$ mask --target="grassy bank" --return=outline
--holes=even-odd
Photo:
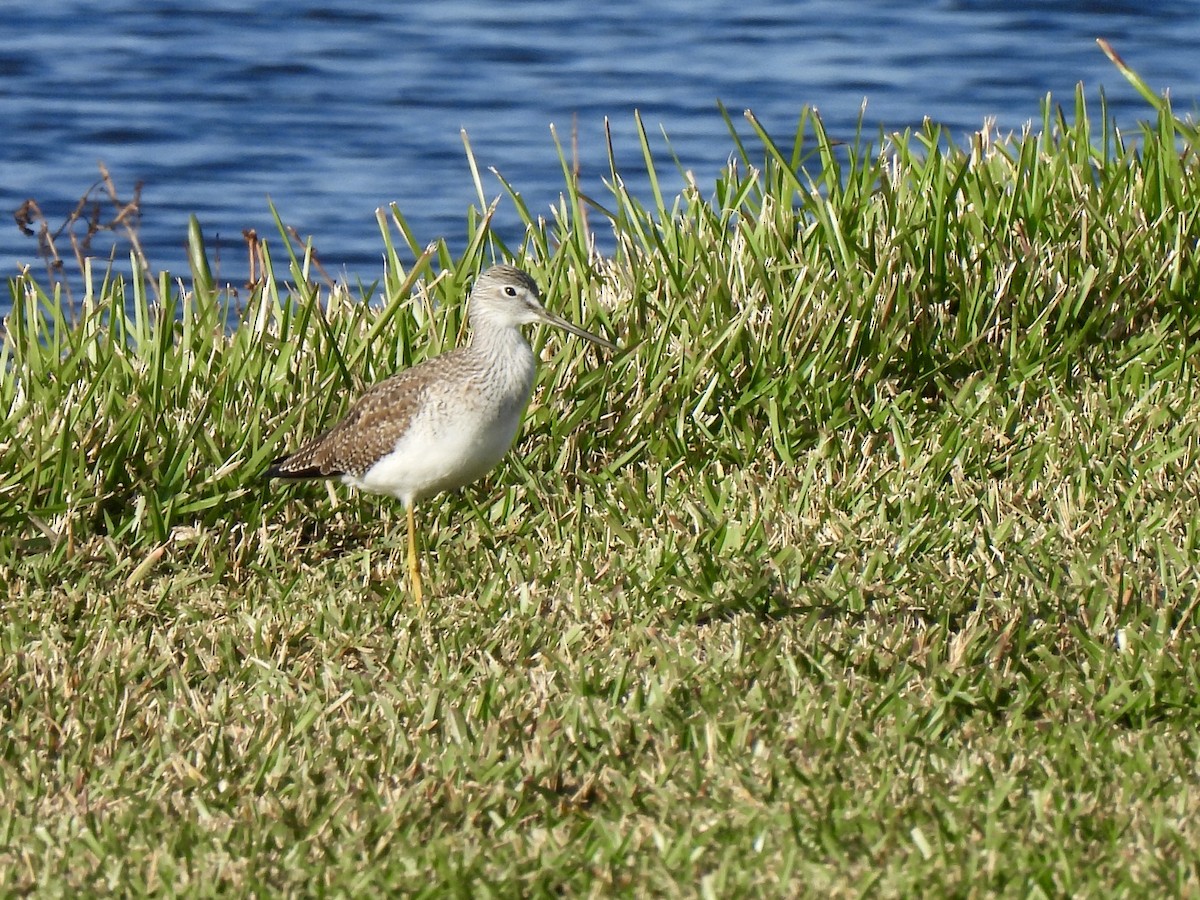
[[[261,283],[235,297],[212,282],[197,227],[187,283],[102,280],[76,305],[26,277],[14,280],[0,366],[0,591],[0,887],[5,891],[151,890],[512,895],[581,894],[1137,894],[1200,890],[1193,850],[1200,842],[1197,546],[1200,541],[1200,406],[1195,399],[1200,210],[1196,131],[1158,98],[1143,129],[1123,135],[1081,94],[1020,136],[978,135],[960,148],[935,129],[838,146],[811,114],[781,143],[749,121],[730,129],[734,161],[715,186],[663,197],[649,138],[650,197],[629,197],[614,166],[610,196],[582,198],[568,173],[558,214],[544,223],[509,195],[530,226],[520,246],[505,246],[478,213],[465,254],[419,244],[396,209],[380,216],[387,268],[375,285],[324,286],[301,258],[266,249]],[[398,503],[315,486],[269,488],[256,479],[268,460],[337,416],[357,387],[460,341],[469,276],[494,258],[518,258],[547,290],[549,307],[622,342],[615,355],[539,333],[543,367],[518,450],[488,479],[420,511],[431,603],[417,611],[403,587],[404,519]],[[592,230],[612,231],[616,251],[602,258],[592,250]]]

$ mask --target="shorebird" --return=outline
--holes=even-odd
[[[300,480],[338,478],[357,489],[397,497],[406,508],[408,535],[408,573],[412,592],[419,605],[423,601],[415,528],[415,504],[440,492],[460,488],[478,479],[498,464],[513,444],[532,392],[535,375],[535,357],[520,328],[538,322],[552,325],[614,351],[617,346],[544,309],[536,281],[514,266],[497,265],[480,274],[469,296],[468,315],[472,333],[470,343],[433,358],[373,385],[352,405],[344,419],[291,454],[273,461],[265,477]]]

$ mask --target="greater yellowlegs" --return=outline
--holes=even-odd
[[[415,531],[414,504],[432,495],[464,486],[490,471],[510,449],[531,396],[535,373],[535,357],[519,326],[544,322],[615,351],[615,345],[546,310],[540,302],[538,285],[527,273],[508,265],[496,265],[479,276],[470,295],[468,313],[473,335],[469,344],[433,358],[372,386],[352,405],[344,419],[290,455],[275,460],[266,473],[267,478],[302,479],[341,478],[344,483],[366,491],[391,495],[404,502],[408,529],[408,571],[414,597],[420,604],[422,595]]]

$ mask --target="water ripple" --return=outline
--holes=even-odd
[[[1200,29],[1195,0],[1072,2],[1068,0],[942,0],[919,6],[876,0],[849,5],[842,0],[641,3],[513,2],[501,5],[462,0],[398,6],[385,0],[360,0],[349,10],[304,0],[288,14],[240,0],[175,0],[149,5],[128,0],[98,0],[85,9],[19,5],[6,14],[7,49],[0,56],[0,110],[7,132],[0,146],[0,202],[10,211],[32,196],[56,225],[97,177],[96,161],[104,160],[123,193],[144,180],[141,238],[154,265],[186,272],[184,241],[188,213],[198,213],[209,237],[222,245],[223,275],[238,281],[243,228],[274,236],[268,196],[303,234],[313,234],[326,266],[369,282],[378,276],[381,245],[373,210],[397,200],[422,241],[445,235],[462,245],[466,210],[476,200],[458,130],[466,127],[481,165],[500,169],[535,211],[547,210],[561,191],[561,174],[548,127],[553,122],[564,139],[577,121],[586,191],[602,194],[606,166],[604,120],[610,118],[617,157],[635,179],[641,156],[632,112],[641,110],[670,175],[674,173],[657,128],[666,128],[671,149],[702,184],[712,181],[732,148],[717,100],[736,113],[750,106],[768,127],[789,133],[803,104],[816,104],[834,134],[851,133],[867,97],[866,126],[903,129],[932,116],[961,135],[992,115],[1007,130],[1035,117],[1047,91],[1068,102],[1078,81],[1104,90],[1126,124],[1147,113],[1144,105],[1093,44],[1103,35],[1153,84],[1170,88],[1179,108],[1194,108],[1200,81],[1194,60]],[[36,244],[11,223],[0,231],[0,264],[10,274],[20,262],[36,264]],[[497,221],[515,243],[516,217],[506,208]]]

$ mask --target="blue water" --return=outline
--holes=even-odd
[[[566,138],[576,117],[586,190],[599,193],[606,170],[604,119],[610,118],[618,158],[633,173],[641,166],[632,112],[640,110],[660,150],[659,125],[702,186],[710,184],[733,148],[715,103],[721,99],[737,117],[749,106],[772,132],[788,138],[803,104],[816,105],[834,135],[852,133],[865,97],[867,122],[898,130],[932,117],[964,135],[991,116],[1006,130],[1035,117],[1047,91],[1069,104],[1076,82],[1105,90],[1121,122],[1131,125],[1148,110],[1093,43],[1102,35],[1155,87],[1170,87],[1178,109],[1193,110],[1200,92],[1200,0],[1000,0],[893,2],[882,0],[663,0],[657,3],[520,0],[503,4],[454,0],[415,4],[376,0],[266,3],[99,0],[87,3],[9,4],[0,45],[0,207],[10,212],[32,197],[56,226],[97,177],[97,161],[104,160],[124,196],[143,181],[140,237],[153,267],[187,272],[183,247],[188,213],[196,213],[220,255],[220,276],[244,280],[243,228],[277,240],[267,196],[302,234],[311,234],[327,269],[369,283],[381,273],[381,243],[373,210],[395,200],[424,242],[443,235],[463,245],[467,208],[476,200],[459,132],[466,128],[492,196],[502,191],[485,167],[495,167],[518,188],[533,211],[548,211],[563,186],[549,124]],[[0,225],[0,270],[10,276],[21,262],[38,265],[36,244],[6,215]],[[506,237],[517,241],[520,230],[510,208],[497,220]],[[95,251],[104,255],[111,242],[100,238]]]

